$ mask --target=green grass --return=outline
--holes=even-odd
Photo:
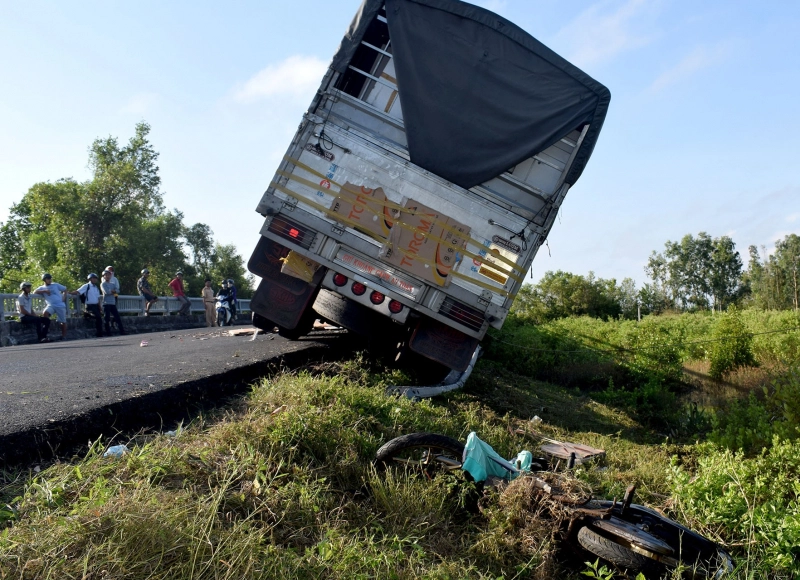
[[[107,443],[97,441],[83,457],[54,464],[38,472],[5,473],[0,497],[0,578],[163,579],[206,578],[580,578],[582,558],[559,547],[552,523],[529,512],[524,494],[510,492],[485,496],[478,511],[472,509],[474,488],[458,475],[427,480],[405,474],[376,472],[371,463],[379,446],[396,435],[430,430],[462,439],[473,429],[507,458],[523,448],[536,449],[531,431],[606,449],[606,461],[575,472],[599,496],[620,497],[629,483],[638,483],[638,501],[672,511],[678,518],[733,543],[759,537],[759,523],[754,518],[751,536],[714,526],[714,511],[691,481],[692,473],[710,473],[708,445],[679,444],[644,425],[628,412],[599,403],[590,394],[526,378],[491,360],[482,360],[464,391],[420,403],[386,397],[383,389],[407,378],[360,356],[348,363],[322,365],[305,372],[263,379],[241,403],[188,425],[175,435],[139,435],[126,442],[132,453],[117,459],[102,457]],[[778,577],[783,561],[758,546],[733,546],[752,578]],[[757,477],[763,468],[740,473],[741,477]],[[545,422],[535,425],[529,420],[536,414]]]

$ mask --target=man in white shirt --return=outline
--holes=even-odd
[[[20,316],[20,322],[27,324],[34,324],[36,329],[38,342],[43,343],[49,342],[47,335],[50,324],[49,318],[39,316],[35,315],[32,305],[32,297],[30,293],[33,285],[29,282],[22,282],[20,285],[21,292],[16,301],[17,309]]]
[[[49,319],[52,315],[56,314],[57,322],[61,328],[62,334],[61,340],[66,340],[67,328],[67,312],[65,300],[66,287],[52,281],[52,277],[49,273],[45,273],[42,277],[44,284],[35,290],[33,294],[42,295],[47,305],[43,312],[43,316]]]
[[[101,293],[100,289],[97,285],[98,281],[98,276],[94,273],[90,273],[87,277],[87,283],[82,286],[76,291],[69,294],[79,294],[85,302],[86,312],[91,315],[95,322],[96,332],[97,337],[103,337],[102,326],[102,316],[100,308],[100,301]]]

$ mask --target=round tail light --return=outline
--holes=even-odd
[[[363,284],[358,282],[354,282],[352,285],[351,289],[354,295],[360,296],[363,295],[366,291],[367,287]]]
[[[336,273],[333,277],[333,282],[337,287],[341,287],[345,285],[347,282],[347,277],[340,273]]]
[[[373,291],[370,296],[370,300],[373,304],[378,305],[382,304],[383,303],[385,299],[385,295],[377,291]]]
[[[388,307],[391,313],[396,314],[400,313],[401,312],[403,308],[403,304],[395,300],[391,300],[389,303]]]

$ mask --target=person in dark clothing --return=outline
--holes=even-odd
[[[103,271],[103,280],[101,287],[103,294],[103,304],[105,315],[105,332],[110,335],[111,331],[110,326],[110,319],[113,317],[121,336],[126,334],[121,319],[116,306],[116,298],[118,294],[117,287],[111,280],[113,274],[110,270]]]
[[[31,324],[35,325],[38,342],[42,343],[51,342],[47,336],[49,330],[50,322],[50,318],[35,315],[32,306],[32,297],[30,293],[33,285],[29,282],[22,282],[20,285],[21,292],[16,301],[18,312],[20,316],[20,322],[26,324]]]
[[[231,310],[232,318],[235,322],[237,310],[237,291],[233,279],[227,279],[228,288],[229,300]]]
[[[94,319],[97,337],[103,337],[102,327],[103,319],[100,306],[101,289],[97,286],[98,280],[98,276],[94,273],[90,273],[87,277],[87,283],[82,286],[75,291],[69,293],[80,295],[85,303],[86,312]]]

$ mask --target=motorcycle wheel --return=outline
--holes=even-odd
[[[584,525],[578,532],[577,539],[581,547],[602,559],[631,574],[645,573],[658,577],[665,571],[664,567],[654,560],[635,552],[611,539],[601,535]]]
[[[217,324],[220,328],[226,325],[226,317],[223,310],[218,310],[217,313]]]
[[[376,464],[381,467],[396,466],[402,466],[406,468],[423,472],[430,477],[437,473],[454,471],[461,469],[464,445],[455,439],[442,435],[430,433],[415,433],[393,439],[382,446],[378,451],[376,457]]]

